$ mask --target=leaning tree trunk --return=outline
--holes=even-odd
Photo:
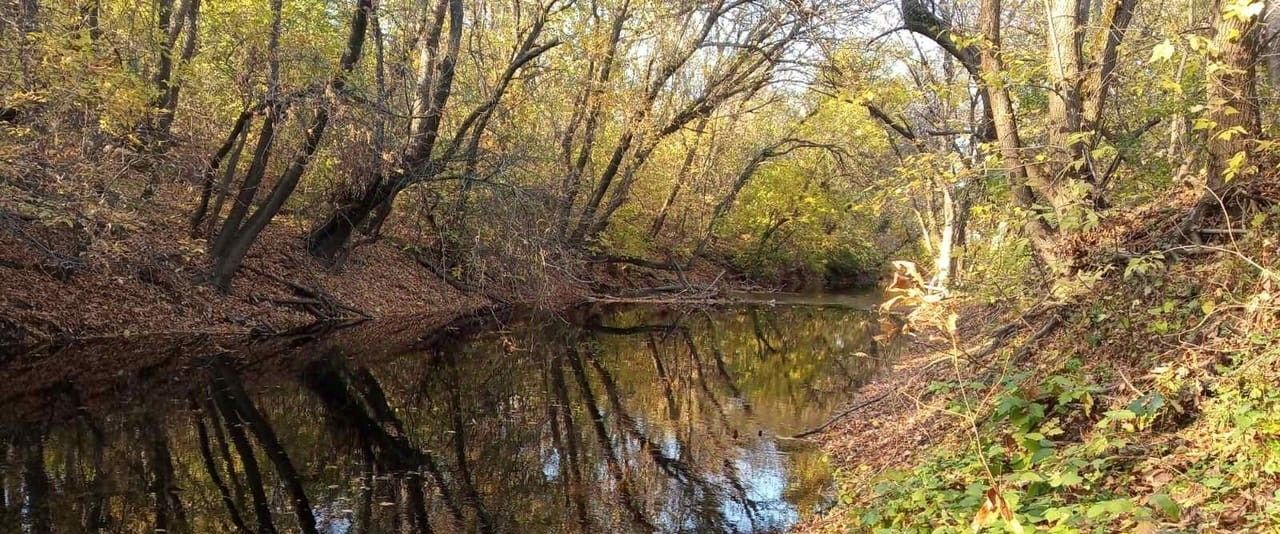
[[[265,201],[242,226],[232,227],[224,226],[224,232],[231,232],[218,240],[224,245],[217,253],[217,258],[211,274],[211,282],[223,292],[229,292],[231,281],[244,259],[250,247],[292,194],[318,148],[328,124],[330,116],[329,108],[322,104],[316,110],[311,123],[306,132],[304,143]],[[339,62],[339,70],[329,82],[329,93],[335,95],[343,93],[346,87],[346,76],[352,72],[361,55],[373,0],[359,0],[353,14],[346,47]],[[264,129],[263,135],[271,135]]]
[[[997,147],[1012,186],[1015,205],[1025,210],[1032,211],[1026,227],[1037,260],[1056,275],[1061,276],[1070,272],[1070,268],[1057,253],[1057,233],[1044,219],[1033,212],[1036,201],[1036,189],[1052,197],[1051,186],[1039,167],[1024,160],[1022,155],[1023,145],[1020,137],[1012,99],[1004,80],[1008,73],[1004,66],[1000,48],[1001,0],[982,0],[979,17],[979,25],[986,44],[979,47],[982,84],[987,87],[992,108],[993,123],[996,131]]]
[[[282,30],[283,0],[271,0],[272,23],[268,38],[267,58],[268,66],[266,98],[264,106],[265,114],[249,168],[234,197],[229,213],[211,242],[209,253],[213,258],[222,258],[244,219],[256,195],[258,187],[265,173],[275,138],[274,130],[278,121],[282,117],[285,104],[282,100],[279,71],[279,43]],[[242,122],[247,117],[243,112],[228,140],[215,156],[215,162],[223,157],[239,129],[246,127]]]
[[[411,185],[436,178],[455,159],[461,148],[465,162],[457,207],[458,218],[465,219],[466,197],[474,181],[480,142],[495,109],[499,105],[518,74],[528,64],[559,44],[559,40],[538,44],[550,12],[545,8],[528,30],[496,82],[492,94],[468,113],[461,121],[450,143],[441,150],[437,151],[443,115],[451,93],[463,30],[463,5],[461,0],[448,0],[449,30],[448,38],[437,72],[423,72],[420,83],[434,84],[428,103],[415,103],[415,108],[425,107],[426,117],[412,124],[412,134],[394,173],[376,175],[362,190],[344,199],[329,217],[309,234],[307,240],[308,248],[313,256],[331,263],[340,257],[353,233],[362,226],[370,239],[375,238],[391,212],[397,195]],[[421,51],[421,61],[433,61],[439,52],[433,46]],[[427,37],[438,41],[439,30],[432,27]],[[437,18],[444,13],[437,10]]]
[[[431,160],[439,135],[445,107],[450,97],[463,30],[463,6],[461,0],[437,0],[434,11],[434,22],[425,26],[420,39],[419,58],[422,68],[419,73],[408,144],[400,157],[400,169],[388,175],[376,175],[357,193],[341,200],[333,213],[308,234],[307,241],[309,252],[314,256],[329,262],[335,261],[357,228],[369,222],[372,214],[381,219],[383,210],[389,212],[396,196],[411,182],[438,171]],[[449,33],[444,54],[436,64],[446,8],[449,19]],[[381,226],[381,221],[374,221],[375,226]]]
[[[562,155],[565,168],[565,176],[561,186],[561,196],[557,210],[557,238],[568,239],[572,230],[571,216],[579,194],[582,180],[592,156],[603,111],[605,89],[610,80],[621,40],[621,35],[629,12],[625,6],[612,21],[608,48],[594,77],[589,67],[580,104],[586,107],[585,115],[579,115],[575,108],[575,115],[562,141]],[[574,139],[579,119],[584,119],[581,139],[576,158],[572,156]]]
[[[222,163],[229,153],[234,150],[238,161],[239,147],[243,147],[249,122],[253,116],[253,110],[247,108],[238,117],[228,137],[206,164],[201,177],[201,195],[196,208],[189,219],[192,237],[198,235],[200,226],[208,215],[209,202],[215,190],[215,178]],[[225,195],[225,188],[229,186],[229,179],[222,184],[222,190],[217,191],[219,195],[219,201],[214,212],[215,220],[221,209],[221,200]],[[234,163],[230,163],[227,175],[234,175]]]
[[[660,208],[649,230],[650,240],[658,237],[664,225],[671,207],[689,178],[693,163],[697,153],[701,137],[707,125],[707,118],[702,118],[694,129],[695,135],[691,144],[687,146],[684,158],[677,172],[672,186],[666,198]]]

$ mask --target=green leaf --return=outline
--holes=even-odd
[[[1153,48],[1151,57],[1149,61],[1152,62],[1166,61],[1172,58],[1177,48],[1167,39],[1166,40],[1158,44]]]
[[[1060,507],[1058,508],[1050,508],[1045,511],[1043,516],[1046,521],[1058,522],[1070,518],[1073,514],[1071,509],[1066,507]]]
[[[1180,507],[1178,503],[1172,499],[1169,495],[1161,493],[1151,494],[1147,499],[1148,503],[1156,508],[1169,519],[1176,522],[1180,520]]]
[[[1120,421],[1130,420],[1136,418],[1136,414],[1132,411],[1127,409],[1122,409],[1118,410],[1112,410],[1108,411],[1103,415],[1108,419]]]
[[[1128,498],[1119,498],[1096,503],[1087,509],[1086,516],[1090,518],[1097,518],[1104,515],[1113,518],[1133,510],[1134,506],[1133,502]]]
[[[1049,481],[1050,485],[1054,487],[1070,487],[1080,485],[1084,480],[1074,471],[1070,471],[1052,476]]]

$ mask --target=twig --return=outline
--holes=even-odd
[[[1015,359],[1020,359],[1031,351],[1032,345],[1052,333],[1062,322],[1062,318],[1061,314],[1053,314],[1046,323],[1029,338],[1023,344],[1016,353]]]
[[[794,439],[802,439],[822,432],[837,422],[846,417],[889,396],[895,390],[889,390],[873,398],[869,399],[833,416],[822,424],[816,427],[791,436]]]
[[[1203,252],[1219,252],[1234,255],[1257,269],[1264,277],[1271,278],[1278,278],[1277,274],[1273,271],[1259,264],[1250,258],[1236,251],[1216,246],[1195,244],[1197,245],[1187,245],[1177,246],[1164,250],[1163,253],[1188,251]]]
[[[1062,305],[1058,304],[1045,304],[1037,304],[1011,322],[993,330],[985,336],[990,339],[986,344],[972,347],[961,350],[966,354],[972,354],[974,359],[981,359],[993,353],[1004,345],[1007,340],[1021,327],[1029,326],[1029,321],[1045,313],[1057,310]],[[1038,331],[1036,335],[1041,335]]]

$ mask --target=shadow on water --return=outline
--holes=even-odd
[[[780,438],[821,423],[889,356],[872,341],[874,322],[857,310],[810,306],[703,308],[584,307],[564,314],[525,312],[467,317],[442,326],[404,321],[371,323],[334,332],[305,332],[264,340],[213,338],[115,340],[18,356],[0,369],[0,523],[27,532],[121,531],[212,532],[773,532],[831,504],[830,470],[819,453],[804,442]]]

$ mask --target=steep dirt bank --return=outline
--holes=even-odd
[[[26,344],[67,338],[158,333],[270,333],[308,324],[323,318],[383,317],[424,314],[453,316],[497,302],[489,294],[505,303],[545,307],[562,307],[588,298],[593,293],[647,295],[646,288],[669,288],[682,284],[745,288],[750,285],[714,266],[699,264],[688,272],[667,272],[630,265],[581,262],[572,267],[549,265],[550,261],[507,259],[486,274],[496,280],[493,287],[462,292],[422,266],[392,238],[358,248],[338,269],[329,269],[312,260],[302,245],[307,219],[290,213],[277,218],[252,249],[229,295],[222,295],[201,281],[207,266],[204,240],[189,237],[187,227],[194,192],[180,184],[152,184],[159,190],[149,197],[141,194],[146,178],[140,175],[111,191],[78,182],[64,190],[0,182],[0,345]]]
[[[80,183],[61,188],[0,181],[0,344],[30,343],[68,337],[173,332],[246,333],[277,331],[310,323],[325,316],[372,317],[417,314],[458,314],[492,302],[484,296],[454,289],[388,240],[359,248],[339,269],[326,269],[309,257],[301,244],[306,222],[283,216],[270,226],[252,250],[229,295],[221,295],[200,280],[207,266],[203,240],[186,235],[193,191],[180,184],[160,184],[154,196],[141,195],[146,179],[140,176],[111,191]],[[555,305],[583,298],[585,286],[561,276],[545,276],[525,291],[506,297],[533,305]]]
[[[118,257],[83,253],[81,262],[61,270],[49,264],[48,254],[35,244],[66,240],[62,233],[27,223],[23,230],[32,240],[21,240],[12,232],[0,232],[0,325],[4,325],[3,342],[31,342],[63,336],[79,337],[100,335],[177,332],[241,333],[277,331],[313,322],[325,314],[376,317],[428,312],[462,312],[489,303],[483,296],[461,293],[416,264],[408,255],[385,243],[365,248],[340,271],[328,271],[308,259],[295,233],[272,229],[255,249],[229,295],[222,295],[198,280],[203,268],[203,255],[188,249],[190,241],[165,234],[136,236],[118,245],[124,250]],[[158,227],[182,221],[151,221]]]

